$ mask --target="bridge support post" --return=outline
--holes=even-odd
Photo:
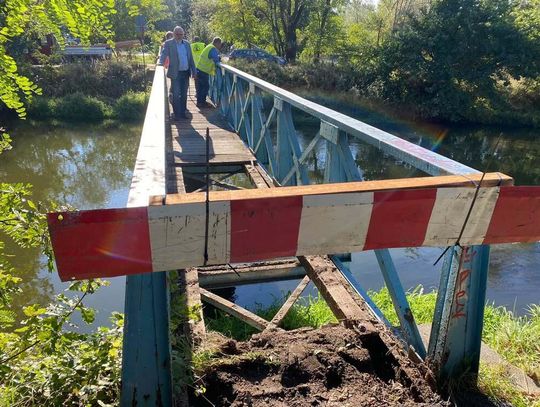
[[[168,302],[169,296],[166,272],[154,273],[128,276],[126,280],[126,290],[122,374],[121,406],[172,406],[172,397],[171,361],[169,332],[169,309]]]
[[[478,373],[488,270],[490,246],[484,246],[453,247],[446,256],[442,271],[428,350],[428,361],[436,373],[439,381],[443,383],[458,378],[465,373],[471,373],[474,381]]]

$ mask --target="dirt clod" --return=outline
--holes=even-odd
[[[448,406],[428,385],[414,366],[405,359],[398,362],[382,341],[379,336],[367,337],[341,325],[322,327],[316,330],[307,328],[290,331],[271,331],[252,336],[250,341],[227,346],[228,354],[213,362],[203,374],[206,400],[201,397],[193,398],[191,405],[198,406],[246,406],[263,406],[267,407],[290,406],[408,406],[417,405]]]

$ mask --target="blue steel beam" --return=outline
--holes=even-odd
[[[419,332],[411,309],[388,249],[374,251],[386,285],[389,291],[397,315],[400,322],[400,326],[405,336],[407,343],[413,346],[420,357],[425,358],[426,351]]]
[[[332,124],[348,134],[376,147],[380,150],[429,174],[434,175],[475,173],[476,170],[453,160],[414,144],[360,121],[301,97],[263,80],[228,65],[221,64],[221,66],[229,76],[235,75],[253,84],[258,88],[311,115]]]
[[[290,168],[294,167],[293,154],[289,140],[289,130],[288,117],[286,113],[286,109],[290,109],[289,105],[283,103],[279,98],[274,98],[274,107],[277,111],[277,132],[276,159],[277,166],[274,174],[273,174],[276,179],[281,180],[285,178]],[[296,178],[290,178],[288,185],[297,185]]]
[[[441,275],[441,288],[438,293],[435,313],[436,321],[432,326],[429,348],[429,358],[438,373],[441,380],[445,381],[450,378],[457,377],[464,372],[478,373],[481,341],[490,250],[489,246],[469,246],[462,249],[458,247],[451,248],[447,254]]]
[[[126,294],[123,351],[121,406],[172,406],[172,393],[171,362],[169,332],[169,306],[168,302],[169,294],[166,272],[128,276],[126,282]]]

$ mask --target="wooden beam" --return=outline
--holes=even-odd
[[[376,333],[377,330],[373,324],[374,318],[368,310],[364,303],[363,299],[350,288],[348,283],[332,261],[326,256],[299,256],[299,260],[305,268],[307,274],[316,286],[330,308],[338,320],[343,321],[347,324],[353,324],[360,323],[364,328],[366,333]]]
[[[224,265],[199,268],[199,284],[203,287],[208,289],[229,287],[247,284],[303,278],[305,275],[305,271],[296,258],[294,260],[261,262],[257,263],[235,264],[231,266]]]
[[[266,189],[270,186],[265,179],[258,170],[255,165],[254,165],[249,164],[244,166],[246,171],[246,173],[250,179],[257,189]]]
[[[249,189],[238,191],[212,191],[209,198],[211,202],[230,201],[250,199],[277,198],[284,198],[288,197],[333,194],[348,193],[377,192],[396,190],[404,190],[459,187],[476,188],[483,174],[473,174],[466,176],[457,175],[384,180],[340,183],[273,188]],[[165,198],[165,205],[206,202],[206,193],[192,193],[190,194],[168,194]],[[486,173],[482,183],[482,187],[508,186],[513,184],[513,178],[501,173]]]
[[[240,306],[229,301],[200,287],[200,292],[202,300],[229,314],[238,318],[253,327],[261,331],[265,330],[269,322]]]
[[[267,329],[278,328],[284,318],[310,282],[310,278],[306,275],[301,281],[286,301],[272,319],[268,325]]]
[[[198,270],[194,268],[183,270],[178,270],[178,278],[177,282],[180,290],[180,295],[175,296],[182,302],[181,307],[189,314],[194,317],[187,320],[183,325],[183,331],[191,346],[196,346],[202,342],[206,336],[206,332],[203,315],[198,275]],[[176,298],[170,300],[173,302]]]

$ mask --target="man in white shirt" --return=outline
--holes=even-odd
[[[167,72],[167,77],[171,78],[172,98],[172,102],[174,114],[174,119],[178,120],[186,118],[187,93],[189,85],[189,79],[191,75],[196,79],[196,70],[189,41],[184,40],[184,31],[180,26],[176,26],[173,31],[174,37],[164,43],[158,64],[162,66],[168,56],[169,58],[169,66]]]

